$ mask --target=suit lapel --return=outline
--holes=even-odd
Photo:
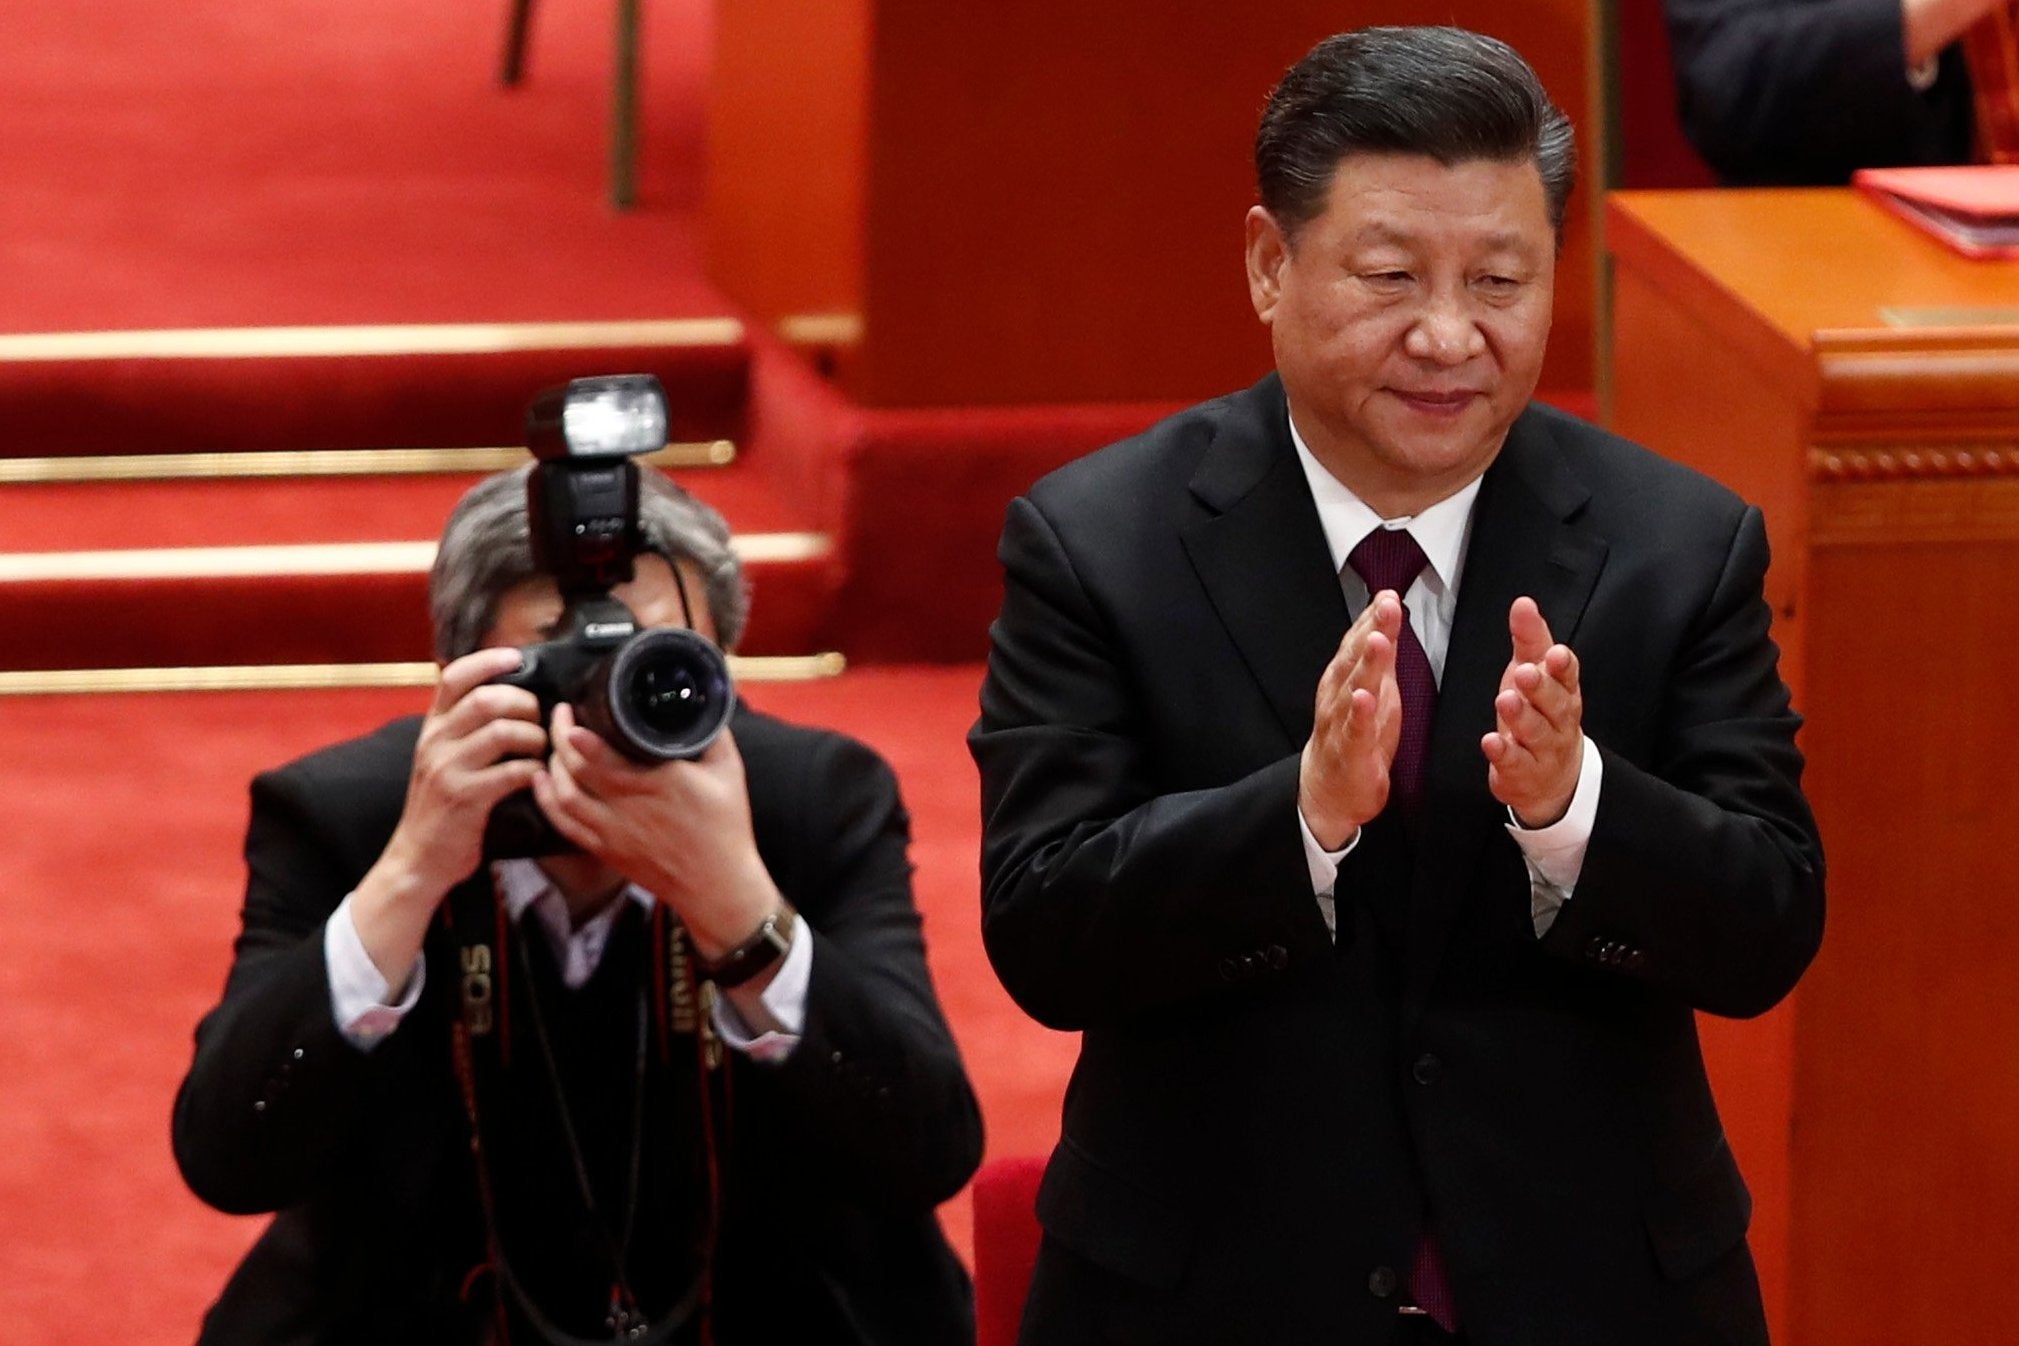
[[[1484,846],[1506,821],[1505,809],[1489,792],[1479,741],[1494,725],[1493,701],[1511,652],[1507,613],[1516,597],[1533,596],[1557,641],[1572,644],[1607,553],[1606,540],[1577,523],[1589,493],[1562,465],[1549,428],[1532,409],[1519,418],[1483,481],[1475,508],[1429,750],[1428,801],[1415,844],[1403,1022],[1412,1025],[1420,1014],[1455,918],[1475,891],[1471,880]]]
[[[1571,645],[1608,552],[1606,540],[1578,522],[1590,493],[1563,465],[1543,416],[1531,410],[1518,419],[1484,481],[1475,508],[1430,746],[1428,806],[1413,845],[1403,1017],[1405,1028],[1419,1018],[1452,927],[1470,896],[1482,849],[1503,825],[1506,812],[1489,792],[1479,741],[1493,726],[1492,703],[1511,650],[1506,615],[1516,596],[1533,596],[1556,638]],[[1309,737],[1317,681],[1349,623],[1346,606],[1310,493],[1290,442],[1281,384],[1272,376],[1233,400],[1189,484],[1203,514],[1182,530],[1183,545],[1214,609],[1261,688],[1293,747]]]
[[[1189,485],[1204,514],[1182,530],[1182,542],[1209,600],[1266,697],[1291,744],[1300,746],[1310,735],[1317,681],[1349,624],[1345,604],[1310,491],[1290,440],[1284,396],[1278,379],[1273,375],[1232,400]]]

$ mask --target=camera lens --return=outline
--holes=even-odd
[[[683,664],[668,662],[644,667],[636,674],[629,696],[641,720],[656,732],[669,738],[682,738],[691,734],[696,725],[706,720],[712,705],[711,689],[701,684],[693,668]]]
[[[621,750],[641,761],[699,757],[720,733],[734,708],[734,695],[725,657],[712,643],[688,629],[672,628],[644,631],[625,643],[611,659],[599,699],[613,733],[606,735]]]

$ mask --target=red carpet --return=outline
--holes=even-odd
[[[302,562],[272,563],[270,573],[233,579],[156,577],[113,580],[87,575],[32,575],[18,569],[36,561],[8,555],[332,543],[433,541],[454,501],[477,479],[474,474],[0,485],[0,620],[39,636],[0,647],[0,669],[408,660],[431,658],[423,572],[343,576],[304,574]],[[746,567],[757,598],[741,654],[803,654],[827,647],[833,582],[827,557],[759,557]],[[727,516],[746,543],[761,533],[799,533],[814,527],[810,517],[790,508],[753,463],[741,461],[725,467],[685,470],[674,474]]]
[[[620,217],[603,203],[610,8],[606,0],[549,0],[538,7],[527,85],[506,93],[493,80],[503,29],[504,4],[414,4],[391,0],[122,0],[99,4],[10,4],[0,9],[7,78],[0,85],[0,289],[9,299],[0,327],[14,331],[291,324],[667,317],[719,311],[719,300],[700,283],[688,210],[698,198],[709,9],[701,0],[656,0],[645,7],[639,210]]]
[[[9,765],[9,844],[0,850],[0,1088],[0,1340],[51,1343],[110,1334],[142,1346],[182,1343],[259,1223],[214,1215],[185,1193],[168,1150],[168,1114],[174,1088],[188,1060],[190,1028],[220,989],[241,892],[245,784],[255,770],[418,706],[416,692],[330,692],[30,699],[6,703],[0,719],[0,759]],[[1010,1004],[985,966],[978,935],[976,783],[960,740],[972,716],[978,668],[859,671],[829,682],[749,687],[752,701],[793,718],[835,724],[875,743],[897,766],[914,816],[916,876],[936,981],[982,1098],[991,1155],[1043,1152],[1056,1135],[1058,1100],[1076,1043],[1035,1026]],[[943,1212],[950,1233],[965,1253],[970,1222],[965,1195]]]
[[[478,476],[452,473],[441,475],[175,481],[124,483],[55,483],[0,489],[6,508],[0,519],[0,551],[51,552],[112,550],[145,546],[173,548],[296,544],[347,541],[433,541],[452,505]],[[788,531],[808,527],[810,521],[786,508],[749,464],[683,471],[673,474],[743,525],[738,532]]]
[[[667,392],[669,437],[676,442],[744,438],[749,356],[738,323],[714,300],[712,315],[675,324],[639,323],[597,327],[417,325],[350,327],[199,329],[195,332],[111,334],[91,339],[98,350],[72,354],[81,342],[44,334],[0,341],[0,418],[8,428],[7,456],[146,454],[248,450],[495,447],[522,443],[524,408],[538,392],[587,373],[650,373],[659,377]],[[184,336],[207,349],[162,351],[151,347]],[[367,338],[375,349],[356,350],[357,337]],[[458,338],[450,350],[440,348],[443,336]]]
[[[701,184],[701,120],[711,12],[705,0],[653,0],[645,12],[639,208],[620,215],[605,204],[611,8],[605,0],[545,0],[537,9],[526,85],[506,92],[493,79],[503,28],[502,4],[410,6],[382,0],[282,0],[253,8],[220,0],[123,0],[98,6],[5,6],[0,19],[10,78],[0,88],[0,290],[9,296],[0,328],[13,333],[239,326],[735,317],[700,274],[691,214]],[[770,485],[749,419],[747,345],[734,340],[660,355],[576,352],[391,359],[0,361],[0,455],[515,443],[525,396],[568,375],[619,368],[655,368],[669,384],[676,438],[735,437],[743,459],[702,488],[742,534],[818,527],[810,510]],[[235,586],[236,612],[188,586],[11,584],[0,597],[0,626],[82,635],[0,659],[11,667],[412,657],[420,653],[413,587],[282,579]],[[464,478],[0,487],[0,553],[431,538]],[[835,567],[822,560],[755,566],[762,597],[747,653],[807,652],[822,645]],[[263,630],[280,633],[269,649],[245,648]]]

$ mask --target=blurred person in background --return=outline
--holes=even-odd
[[[1665,0],[1681,122],[1691,143],[1724,181],[1734,185],[1842,185],[1857,168],[1970,163],[1975,134],[1972,81],[1960,40],[1970,28],[2010,0]]]

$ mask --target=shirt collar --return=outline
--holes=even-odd
[[[536,902],[549,895],[561,899],[559,889],[533,859],[518,858],[499,861],[494,864],[493,871],[509,917],[516,924]],[[654,904],[654,896],[634,883],[627,883],[620,895],[637,903],[648,912]],[[618,904],[614,900],[606,910],[615,910]]]
[[[1384,520],[1317,461],[1292,420],[1288,419],[1290,435],[1316,505],[1335,571],[1343,570],[1351,550],[1376,527],[1406,528],[1425,554],[1430,569],[1445,588],[1454,590],[1465,547],[1472,509],[1484,475],[1477,476],[1452,495],[1411,516]]]

